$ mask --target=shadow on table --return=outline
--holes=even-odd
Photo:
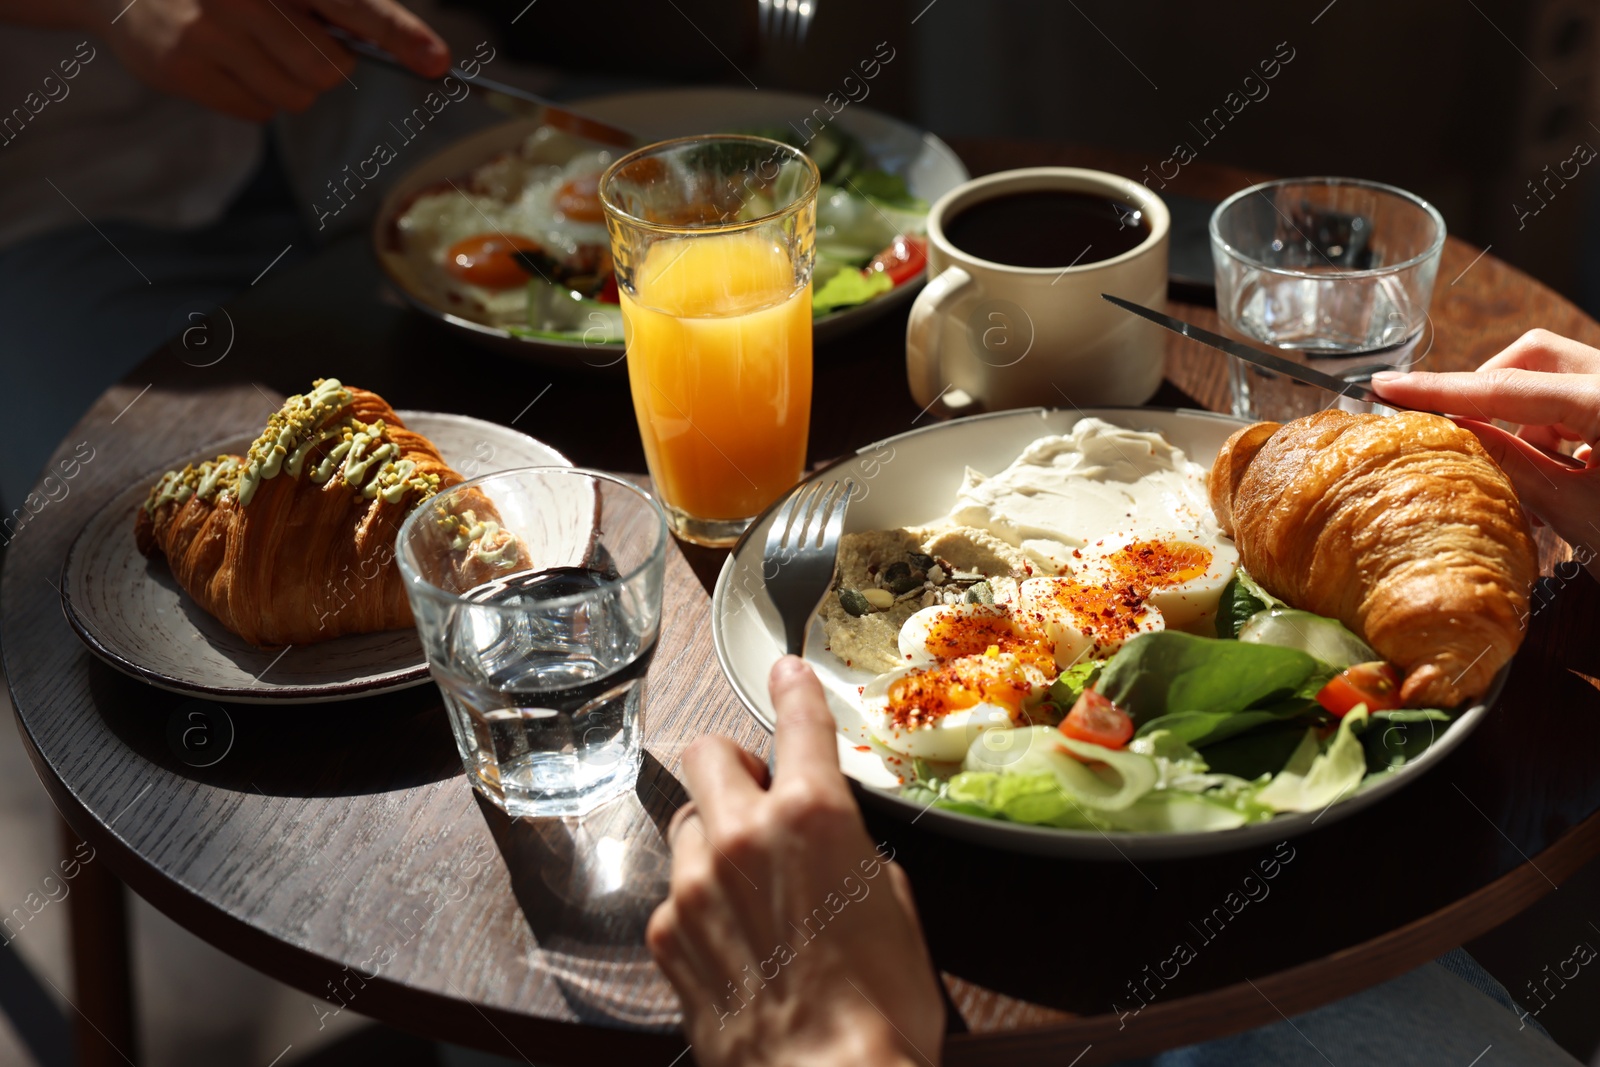
[[[576,1015],[585,1022],[665,1027],[677,1024],[677,1002],[644,946],[645,927],[654,908],[667,894],[672,853],[664,835],[672,813],[682,802],[682,786],[647,752],[636,789],[581,817],[511,817],[476,792],[474,797],[505,860],[514,895],[540,950],[536,965],[550,972]]]
[[[137,682],[93,659],[88,668],[91,693],[105,723],[120,740],[140,756],[174,774],[219,787],[284,796],[357,796],[410,788],[461,775],[463,771],[436,686],[426,684],[395,693],[333,703],[256,705],[218,702],[165,691]]]

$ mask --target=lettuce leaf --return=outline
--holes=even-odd
[[[862,304],[893,288],[893,282],[887,272],[875,271],[867,274],[855,269],[845,269],[838,272],[820,287],[814,290],[812,300],[814,314],[820,314],[843,307]]]
[[[1365,705],[1358,705],[1341,719],[1338,729],[1324,751],[1320,749],[1315,730],[1308,729],[1284,767],[1254,798],[1257,803],[1279,812],[1301,812],[1318,811],[1353,793],[1367,773],[1367,756],[1358,736],[1368,723],[1368,713]]]
[[[1102,660],[1085,660],[1077,663],[1062,672],[1052,684],[1049,693],[1049,700],[1059,706],[1063,711],[1069,710],[1086,689],[1092,685],[1096,676],[1106,661]]]
[[[1015,729],[985,731],[974,738],[962,767],[967,771],[987,771],[1021,776],[1052,775],[1058,786],[1077,806],[1108,811],[1127,807],[1154,787],[1158,776],[1154,762],[1147,756],[1072,739],[1045,725]]]

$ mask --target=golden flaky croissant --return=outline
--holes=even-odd
[[[1537,556],[1522,509],[1510,481],[1471,433],[1442,417],[1413,411],[1385,417],[1330,410],[1284,424],[1262,422],[1235,432],[1217,456],[1208,479],[1212,505],[1223,530],[1235,539],[1244,568],[1269,592],[1297,607],[1340,620],[1405,673],[1401,696],[1406,706],[1449,708],[1485,694],[1493,677],[1520,646],[1529,591],[1538,574]]]
[[[427,438],[407,428],[381,396],[325,378],[308,393],[288,399],[244,456],[224,456],[167,473],[156,483],[136,517],[136,543],[143,554],[162,553],[180,586],[229,630],[258,646],[310,643],[343,635],[406,628],[414,623],[395,556],[396,534],[409,512],[422,501],[462,480]],[[491,531],[461,557],[464,570],[499,559],[487,539],[509,537],[490,521]]]

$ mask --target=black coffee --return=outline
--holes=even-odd
[[[969,205],[944,223],[944,233],[953,246],[973,256],[996,263],[1033,268],[1061,268],[1109,259],[1136,248],[1150,235],[1150,227],[1139,208],[1099,194],[1060,190],[1041,190],[1004,194]]]

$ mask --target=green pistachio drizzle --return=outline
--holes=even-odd
[[[479,520],[472,509],[465,509],[458,514],[448,512],[441,515],[439,521],[445,532],[454,534],[450,546],[453,551],[468,552],[469,558],[502,568],[515,566],[519,543],[517,538],[493,520]],[[507,535],[497,549],[486,549],[483,542],[501,531]]]
[[[323,485],[335,476],[366,499],[382,498],[387,503],[400,503],[408,493],[417,492],[419,503],[439,490],[438,474],[417,475],[414,461],[398,459],[399,447],[385,436],[387,427],[381,419],[369,424],[349,414],[339,419],[337,414],[350,404],[352,396],[337,379],[320,379],[309,393],[289,397],[242,459],[226,455],[165,473],[152,488],[144,507],[149,514],[168,503],[184,504],[193,495],[209,502],[222,493],[231,493],[242,507],[249,504],[261,482],[285,472],[296,480],[305,472],[313,451],[330,441],[338,442],[308,468],[312,482]]]

